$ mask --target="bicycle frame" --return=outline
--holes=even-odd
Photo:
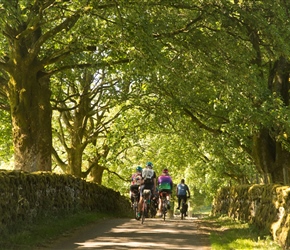
[[[161,200],[161,210],[162,214],[161,216],[165,222],[165,220],[167,212],[167,204],[168,202],[166,196],[167,198],[167,192],[162,191],[160,194]]]
[[[148,213],[148,203],[150,202],[151,196],[151,190],[149,189],[144,189],[143,192],[142,196],[143,196],[142,212],[142,215],[141,224],[143,224],[145,220],[145,218]]]
[[[133,192],[133,199],[134,197],[133,206],[134,216],[136,220],[138,217],[138,201],[139,191],[137,190]]]
[[[180,209],[181,215],[181,219],[182,221],[185,217],[186,213],[186,204],[184,198],[182,198],[181,201],[181,211]]]

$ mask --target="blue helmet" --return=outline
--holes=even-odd
[[[142,172],[142,167],[141,166],[137,166],[136,170],[140,172]]]
[[[146,165],[147,166],[152,168],[153,167],[153,163],[151,162],[147,162]]]

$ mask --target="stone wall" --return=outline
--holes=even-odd
[[[120,193],[108,188],[68,175],[61,175],[41,172],[37,173],[27,173],[19,171],[8,171],[0,170],[0,235],[5,234],[17,229],[17,225],[25,223],[33,223],[37,218],[45,216],[51,216],[78,212],[79,211],[87,211],[106,212],[121,215],[128,215],[128,212],[131,211],[129,199],[120,195]]]
[[[212,214],[216,216],[225,214],[232,218],[254,224],[259,228],[263,230],[266,230],[272,234],[274,240],[287,250],[290,246],[289,228],[290,226],[290,187],[273,184],[266,185],[243,185],[235,187],[221,188],[215,198],[213,203]]]

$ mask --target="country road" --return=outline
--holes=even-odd
[[[101,221],[89,226],[83,228],[66,237],[63,237],[53,244],[41,249],[44,250],[61,250],[84,249],[92,250],[93,249],[110,249],[114,250],[119,249],[156,249],[160,250],[165,249],[175,249],[182,250],[186,249],[195,250],[211,250],[209,240],[210,229],[204,226],[203,225],[202,221],[196,218],[186,218],[186,220],[180,220],[180,218],[168,219],[165,221],[159,218],[147,218],[143,225],[134,219],[112,219]]]

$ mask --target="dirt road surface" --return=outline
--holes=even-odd
[[[186,249],[195,250],[210,250],[209,234],[210,229],[200,220],[196,218],[189,218],[187,216],[185,220],[180,220],[180,218],[167,219],[164,221],[160,218],[147,218],[143,225],[141,222],[134,219],[112,219],[101,221],[78,230],[72,234],[59,240],[51,245],[41,249],[46,250],[61,250],[84,249],[90,250],[97,249],[109,249],[114,250],[125,249],[129,250],[132,249],[136,250],[141,249],[156,249],[160,250],[164,249],[168,250],[169,249],[182,250]]]

